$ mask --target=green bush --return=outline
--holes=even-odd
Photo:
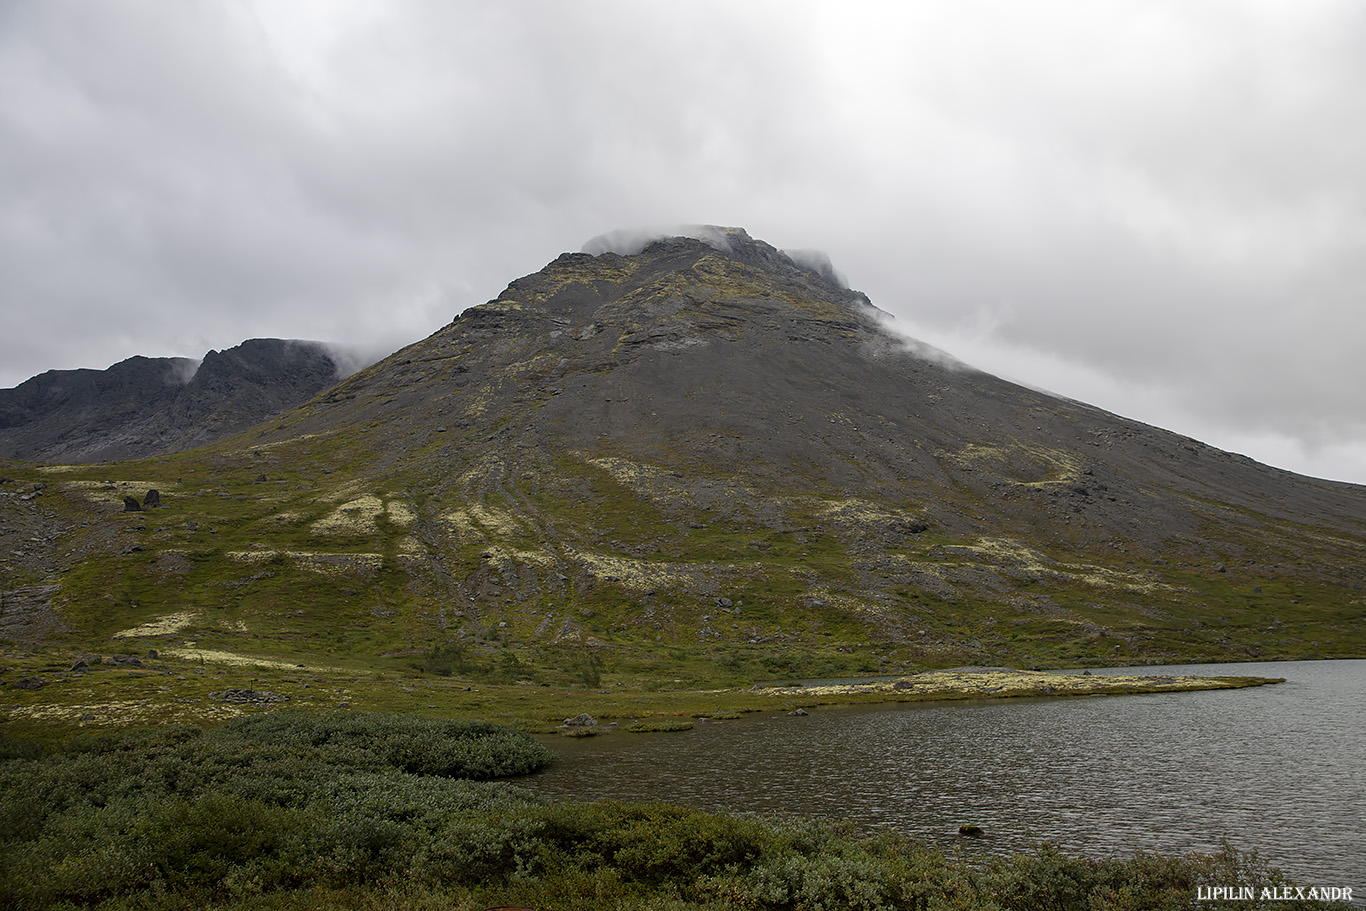
[[[290,744],[315,747],[353,763],[368,754],[388,766],[415,774],[484,780],[529,774],[549,764],[554,755],[532,737],[510,728],[481,721],[447,721],[420,717],[378,713],[335,713],[273,712],[235,720],[214,732],[214,737],[257,743]]]

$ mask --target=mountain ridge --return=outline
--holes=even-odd
[[[62,591],[51,602],[78,640],[155,626],[173,608],[191,633],[147,633],[153,641],[294,656],[306,663],[335,653],[378,664],[450,654],[532,680],[593,654],[622,678],[670,673],[701,682],[973,664],[1062,665],[1366,654],[1366,488],[1294,475],[1171,433],[956,365],[896,337],[867,297],[734,228],[712,236],[650,239],[635,252],[567,253],[425,338],[255,427],[201,449],[94,473],[57,472],[41,501],[105,517],[98,557],[58,575]],[[118,517],[119,496],[156,485],[164,505],[149,520]]]
[[[308,399],[337,381],[341,367],[326,345],[302,340],[249,339],[230,349],[208,351],[202,359],[130,357],[104,370],[51,370],[38,375],[13,388],[0,391],[0,457],[36,461],[72,463],[130,459],[193,448],[247,428]]]

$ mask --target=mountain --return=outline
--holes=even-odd
[[[186,358],[132,357],[102,371],[89,369],[48,371],[11,389],[0,390],[0,457],[38,461],[75,463],[138,458],[187,449],[247,428],[302,402],[338,381],[338,365],[325,347],[315,342],[251,339],[234,348],[208,352],[200,363]]]
[[[1110,413],[1003,381],[895,334],[888,318],[816,256],[783,253],[735,228],[626,244],[608,238],[514,282],[495,300],[466,310],[437,333],[346,379],[313,400],[210,447],[128,467],[52,473],[38,503],[77,530],[50,545],[60,590],[50,603],[75,642],[121,633],[299,660],[416,661],[535,679],[535,668],[596,660],[620,675],[687,680],[747,680],[967,663],[1033,665],[1360,655],[1366,652],[1366,488],[1294,475]],[[123,496],[156,486],[163,506],[131,516],[117,513]],[[35,562],[17,576],[39,583]]]

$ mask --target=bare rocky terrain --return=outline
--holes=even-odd
[[[228,350],[208,352],[200,363],[186,358],[131,357],[105,370],[57,370],[45,372],[11,389],[0,390],[0,457],[34,461],[76,463],[139,458],[192,448],[252,426],[306,400],[337,382],[340,367],[324,345],[312,342],[254,338]]]

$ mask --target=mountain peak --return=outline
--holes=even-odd
[[[596,236],[584,244],[581,252],[596,256],[609,253],[621,256],[633,256],[652,250],[684,250],[701,244],[731,259],[769,270],[784,272],[794,268],[817,275],[828,283],[842,290],[849,290],[846,281],[835,269],[828,255],[821,251],[808,249],[780,250],[765,242],[754,238],[744,228],[712,225],[688,225],[670,229],[623,229]]]

